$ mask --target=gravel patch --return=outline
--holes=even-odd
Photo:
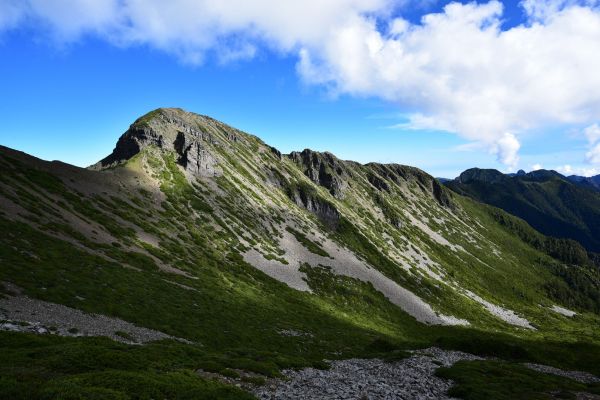
[[[506,322],[511,325],[527,329],[536,330],[530,323],[528,320],[518,315],[513,311],[494,304],[482,298],[469,290],[465,290],[466,296],[479,303],[484,306],[485,309],[493,315]]]
[[[0,330],[22,332],[28,332],[40,334],[56,334],[62,336],[105,336],[117,341],[130,344],[147,342],[164,339],[173,339],[188,342],[184,339],[180,339],[155,330],[141,327],[120,319],[97,314],[92,314],[58,304],[30,298],[20,294],[13,296],[6,296],[0,299]],[[14,293],[19,293],[19,289],[13,285],[4,282],[4,286]]]
[[[559,376],[569,378],[576,381],[587,384],[594,383],[600,383],[600,378],[597,377],[588,372],[576,371],[568,371],[553,367],[549,366],[531,363],[526,363],[522,364],[529,368],[536,371],[540,372]]]
[[[321,243],[323,248],[332,258],[319,256],[309,251],[288,232],[282,228],[282,237],[279,244],[287,253],[283,256],[289,264],[285,265],[276,260],[266,260],[258,251],[251,249],[244,254],[245,261],[277,280],[297,290],[312,291],[307,283],[305,274],[299,271],[300,265],[305,262],[313,266],[324,265],[332,268],[333,273],[371,283],[374,288],[386,296],[392,304],[396,305],[422,323],[436,325],[469,325],[468,321],[451,316],[438,313],[426,302],[417,295],[401,286],[364,262],[358,259],[356,255],[344,247],[323,236],[317,237],[312,234],[306,234],[309,239]]]
[[[461,360],[482,360],[479,357],[466,353],[430,348],[425,350],[415,351],[411,357],[397,362],[387,362],[377,359],[356,359],[333,361],[329,370],[321,370],[310,368],[297,371],[291,370],[284,370],[285,380],[270,380],[264,385],[251,390],[259,399],[270,400],[319,399],[325,400],[348,399],[390,400],[395,399],[451,399],[445,394],[452,385],[452,381],[439,378],[434,375],[435,370],[441,366],[449,366]]]
[[[574,317],[577,313],[574,311],[561,307],[557,305],[553,305],[550,309],[555,312],[564,316],[569,317]]]

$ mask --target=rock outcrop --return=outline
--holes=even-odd
[[[339,212],[333,204],[319,196],[318,192],[309,186],[299,185],[288,185],[286,189],[287,194],[290,199],[299,206],[304,208],[318,217],[324,224],[330,228],[335,228],[339,222],[340,216]]]
[[[210,118],[189,113],[179,109],[166,109],[162,108],[151,112],[135,121],[130,127],[119,139],[115,148],[111,154],[96,164],[91,168],[96,169],[111,168],[133,157],[146,147],[155,146],[161,150],[174,151],[177,156],[177,162],[189,173],[196,176],[213,176],[219,173],[217,166],[218,161],[211,151],[211,147],[223,145],[220,140],[222,135],[228,141],[235,142],[239,141],[239,136],[233,133],[224,134],[220,123]]]
[[[333,154],[327,152],[323,153],[317,152],[307,149],[300,152],[293,152],[287,156],[302,168],[305,175],[315,183],[326,188],[335,197],[339,199],[343,198],[348,184],[346,179],[349,173],[343,162],[335,157]]]
[[[413,182],[417,184],[425,194],[432,196],[442,207],[452,207],[452,202],[447,190],[443,188],[439,181],[418,168],[406,166],[398,164],[390,164],[370,163],[365,166],[369,168],[367,178],[370,184],[380,191],[390,192],[389,182],[393,182],[401,186],[404,182]]]

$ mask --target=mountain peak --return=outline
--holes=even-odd
[[[460,183],[469,183],[473,181],[481,181],[487,183],[493,183],[500,182],[507,177],[499,171],[494,169],[488,169],[472,168],[464,171],[457,179]]]
[[[344,193],[347,185],[346,179],[350,174],[344,162],[340,160],[331,153],[327,152],[319,152],[308,149],[305,149],[301,152],[293,152],[288,155],[289,158],[302,168],[305,175],[315,183],[326,188],[335,197],[340,199],[344,197]]]
[[[112,153],[90,168],[95,169],[104,169],[116,166],[130,159],[148,146],[154,146],[162,150],[176,152],[177,162],[193,175],[204,175],[211,176],[216,174],[216,160],[213,154],[214,148],[236,142],[244,141],[247,135],[210,117],[188,112],[179,108],[158,108],[137,119],[119,139]]]
[[[525,177],[532,180],[543,181],[549,180],[554,178],[565,179],[564,176],[553,170],[550,170],[541,169],[533,171],[532,171],[526,174]]]

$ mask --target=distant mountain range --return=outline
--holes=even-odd
[[[587,177],[572,175],[567,177],[567,179],[581,186],[587,187],[596,191],[600,191],[600,174],[592,177]]]
[[[495,206],[523,219],[540,232],[553,237],[574,239],[583,245],[588,251],[600,252],[600,176],[588,178],[577,176],[566,177],[555,171],[547,170],[538,170],[527,173],[521,170],[515,174],[505,174],[493,169],[482,169],[475,168],[464,171],[458,178],[444,182],[446,186],[458,193],[472,198],[478,201]]]

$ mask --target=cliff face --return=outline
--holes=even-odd
[[[211,118],[186,112],[180,109],[158,109],[136,120],[130,127],[119,139],[115,148],[111,154],[93,166],[92,169],[101,169],[113,167],[130,159],[148,146],[155,146],[164,151],[173,151],[177,157],[177,163],[193,176],[214,176],[218,175],[217,161],[213,154],[213,148],[219,146],[226,146],[231,142],[237,142],[240,134],[233,132],[224,132],[227,128],[221,123]]]
[[[333,154],[327,152],[323,153],[317,152],[307,149],[301,152],[292,152],[288,157],[298,165],[309,179],[316,184],[324,187],[335,197],[339,199],[343,199],[345,191],[348,185],[347,180],[350,176],[349,172],[344,163],[336,158]]]

